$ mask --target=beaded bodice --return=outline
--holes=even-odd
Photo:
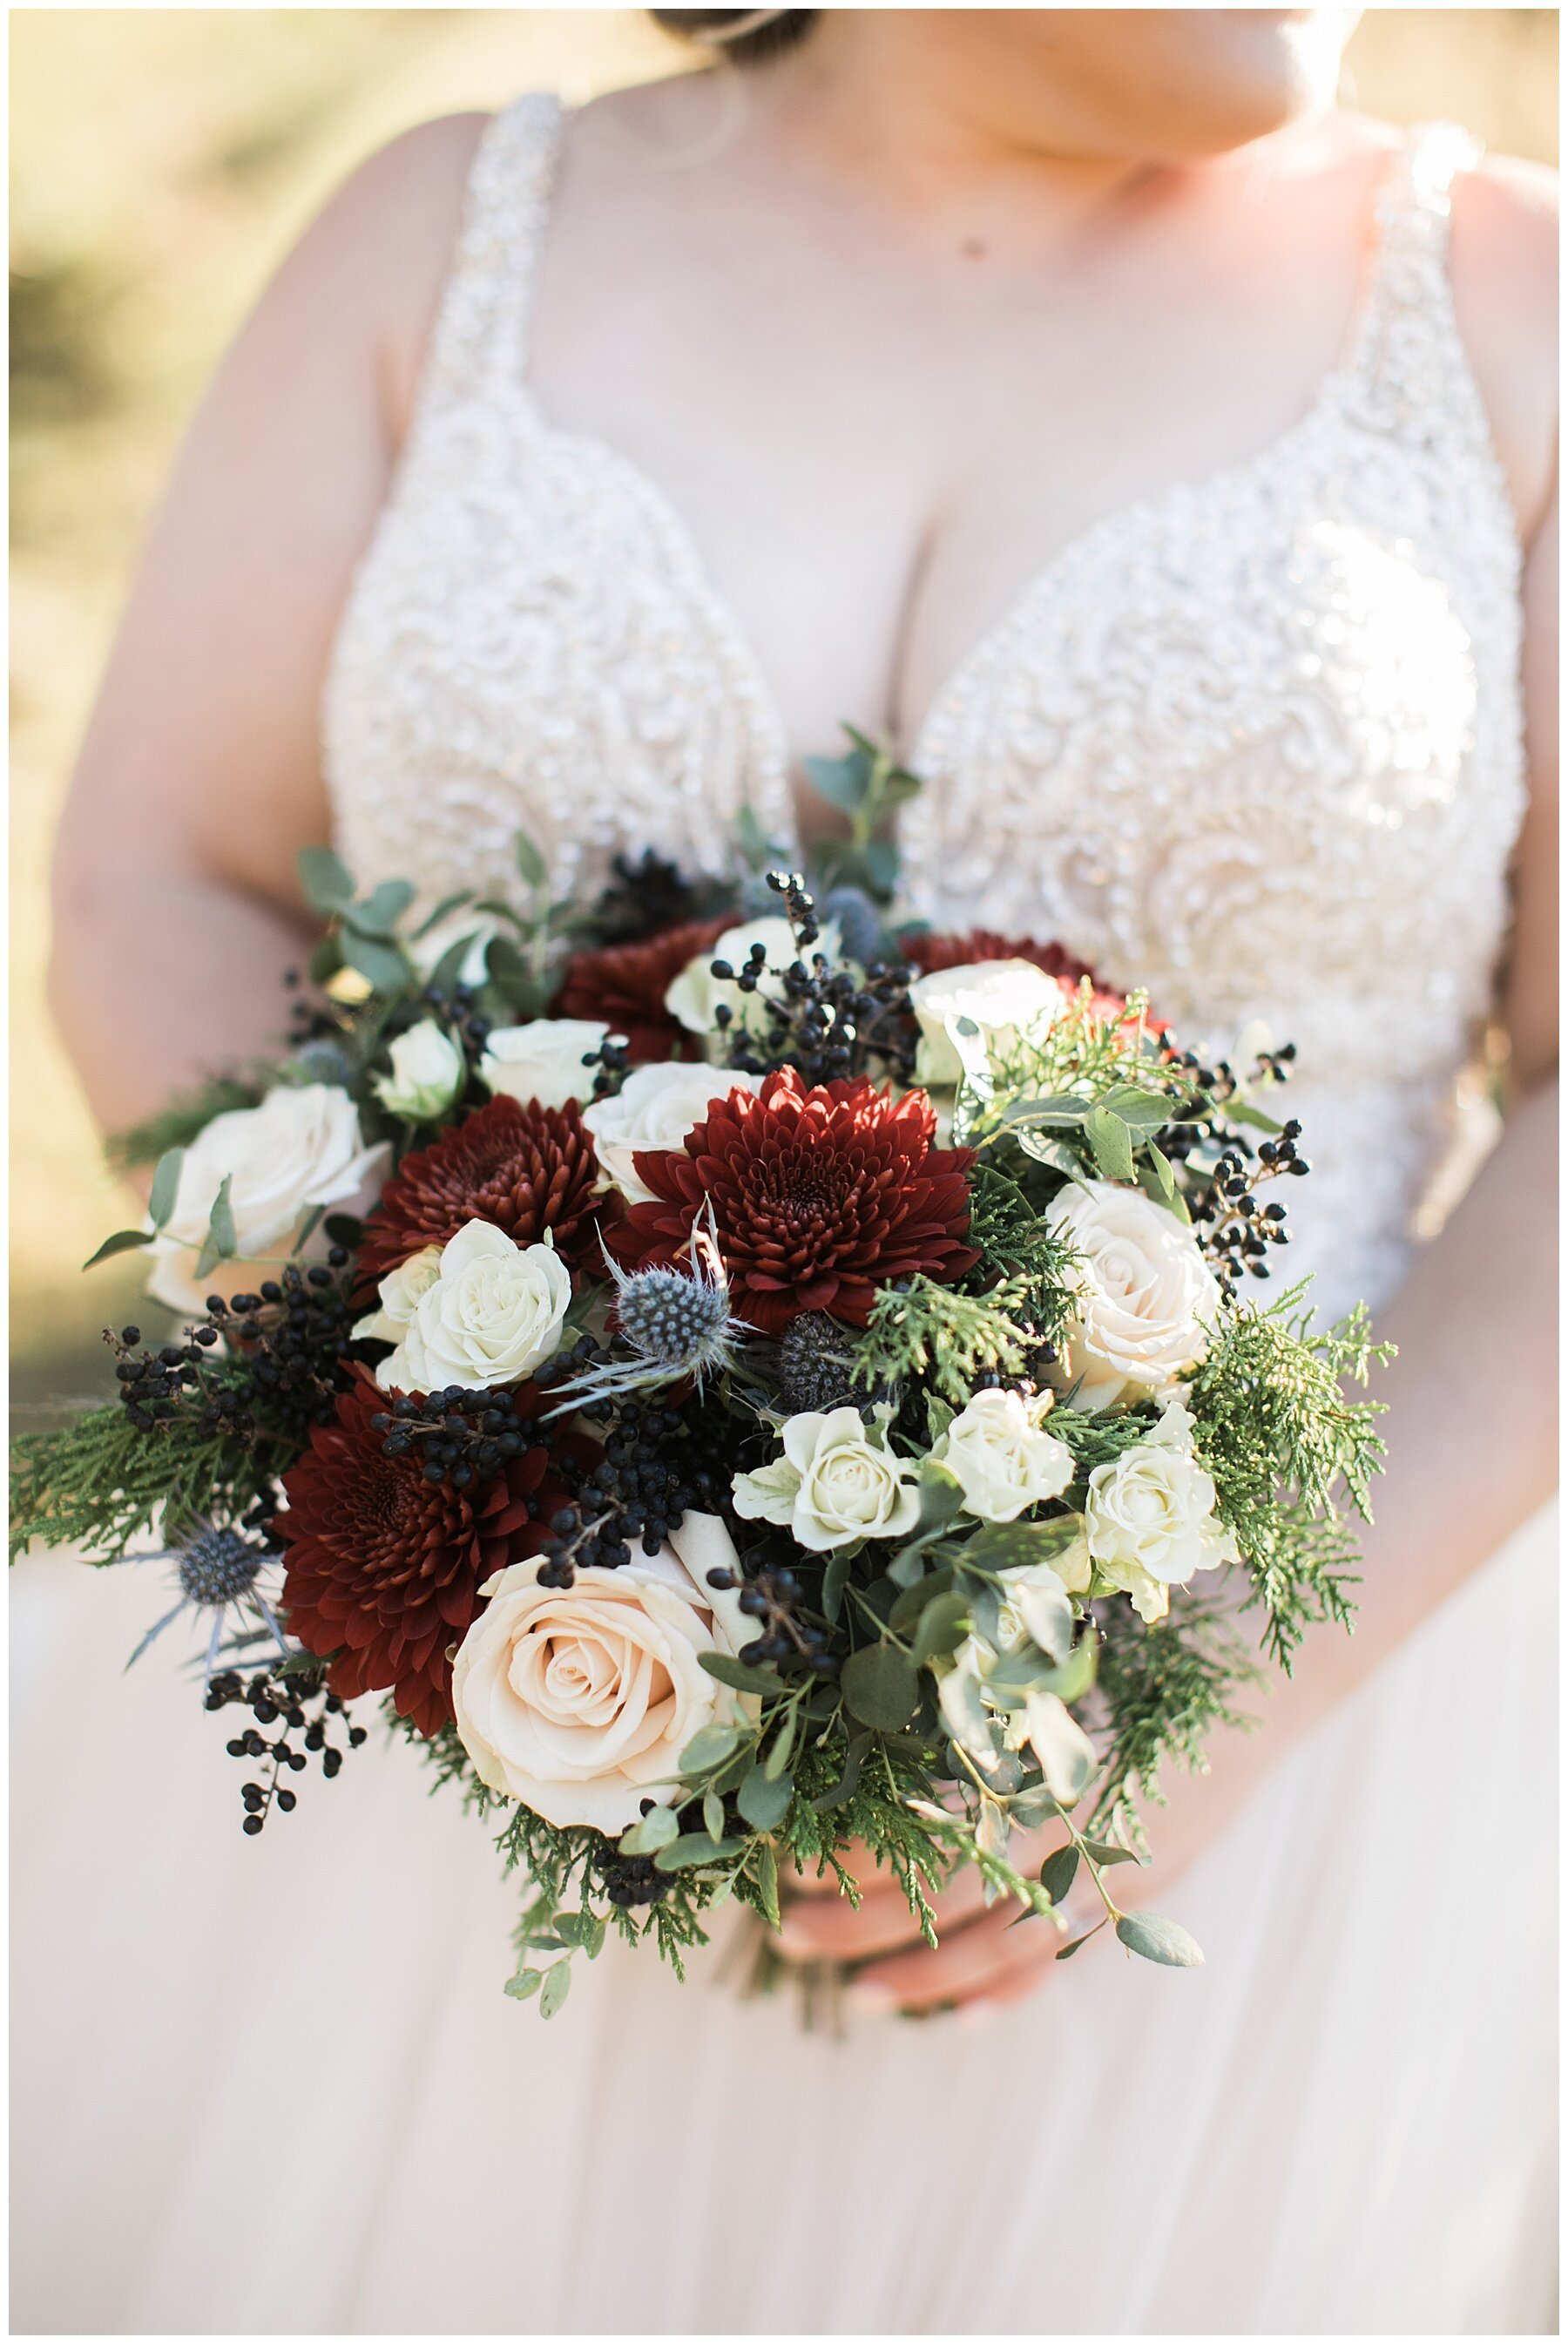
[[[1292,1108],[1305,1126],[1316,1173],[1292,1197],[1296,1266],[1317,1268],[1323,1304],[1382,1296],[1402,1268],[1413,1205],[1442,1140],[1445,1103],[1486,1008],[1507,917],[1506,870],[1523,810],[1517,540],[1507,491],[1454,318],[1444,266],[1449,186],[1472,154],[1463,135],[1442,126],[1412,137],[1382,193],[1376,260],[1352,349],[1297,424],[1243,463],[1157,493],[1092,525],[1041,571],[942,689],[908,756],[928,784],[901,824],[910,905],[934,923],[1057,938],[1117,984],[1143,984],[1185,1038],[1220,1046],[1252,1018],[1299,1047]],[[343,613],[325,702],[325,763],[340,847],[361,880],[413,876],[430,898],[459,886],[505,894],[519,823],[546,849],[559,884],[591,882],[616,847],[653,844],[691,866],[721,867],[730,820],[744,803],[779,838],[792,823],[785,732],[755,660],[664,495],[608,445],[548,422],[527,383],[528,305],[562,117],[553,98],[524,97],[487,130],[398,475]]]

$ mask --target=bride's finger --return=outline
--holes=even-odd
[[[858,1910],[844,1897],[829,1901],[817,1899],[786,1906],[782,1918],[780,1949],[790,1957],[857,1960],[921,1942],[920,1928],[901,1888],[883,1876],[864,1896]],[[983,1884],[977,1874],[969,1869],[933,1901],[939,1929],[958,1927],[984,1909]]]
[[[950,1933],[934,1952],[924,1945],[872,1963],[856,1975],[855,1991],[880,2004],[910,2011],[930,2009],[940,2005],[1019,1998],[1040,1980],[1060,1943],[1049,1921],[1028,1917],[1017,1928],[1019,1907],[1010,1904],[995,1907],[970,1925]]]

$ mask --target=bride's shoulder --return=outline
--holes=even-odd
[[[1523,535],[1529,542],[1552,498],[1555,476],[1558,399],[1558,293],[1557,174],[1538,163],[1503,156],[1487,157],[1456,181],[1452,195],[1450,274],[1458,324],[1512,484]]]

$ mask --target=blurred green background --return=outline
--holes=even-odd
[[[633,10],[85,10],[37,8],[11,12],[12,258],[12,1318],[14,1399],[28,1415],[46,1401],[106,1389],[99,1329],[130,1311],[139,1274],[117,1262],[82,1278],[77,1266],[126,1215],[44,1007],[49,844],[74,752],[140,537],[181,429],[211,366],[272,268],[335,183],[378,143],[432,114],[498,105],[525,87],[552,87],[570,101],[679,68],[688,55]],[[1499,150],[1556,161],[1555,10],[1369,10],[1352,41],[1348,63],[1355,103],[1397,121],[1457,117]]]

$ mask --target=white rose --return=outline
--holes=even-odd
[[[637,1821],[644,1799],[668,1803],[683,1750],[702,1726],[732,1722],[743,1702],[700,1667],[703,1652],[736,1652],[751,1632],[733,1593],[717,1594],[705,1584],[709,1569],[738,1569],[735,1549],[717,1518],[689,1513],[666,1546],[621,1568],[581,1567],[567,1591],[538,1586],[538,1558],[514,1565],[487,1581],[480,1592],[490,1599],[457,1649],[451,1690],[458,1733],[483,1782],[561,1828],[583,1824],[612,1834]]]
[[[421,1297],[440,1275],[442,1247],[431,1244],[396,1267],[378,1282],[379,1309],[357,1321],[352,1330],[354,1339],[380,1339],[397,1344],[402,1341]]]
[[[601,1047],[610,1030],[600,1023],[587,1020],[542,1018],[520,1026],[497,1028],[490,1036],[478,1071],[493,1095],[508,1095],[526,1105],[534,1100],[543,1106],[559,1108],[570,1101],[591,1097],[596,1069],[583,1063]]]
[[[391,1075],[375,1077],[373,1086],[387,1111],[413,1123],[433,1121],[448,1108],[465,1085],[465,1061],[462,1050],[434,1019],[426,1019],[397,1036],[389,1046]]]
[[[734,1510],[744,1519],[761,1519],[789,1528],[799,1544],[812,1551],[825,1551],[859,1538],[902,1538],[912,1531],[920,1516],[917,1466],[888,1450],[881,1438],[871,1439],[857,1409],[848,1405],[826,1413],[806,1412],[789,1419],[782,1432],[783,1458],[755,1472],[733,1477]]]
[[[387,1144],[365,1147],[355,1104],[339,1086],[320,1084],[272,1089],[258,1106],[219,1114],[186,1149],[171,1217],[151,1248],[147,1293],[176,1311],[200,1314],[216,1278],[196,1279],[195,1268],[206,1241],[210,1212],[226,1176],[238,1258],[226,1260],[215,1276],[226,1292],[238,1291],[256,1281],[246,1275],[247,1266],[289,1255],[301,1223],[314,1208],[337,1207],[357,1217],[368,1210],[379,1191],[390,1152]],[[324,1251],[328,1241],[317,1231],[315,1250]]]
[[[712,945],[694,958],[670,983],[665,995],[665,1007],[690,1032],[707,1036],[719,1029],[715,1012],[721,1003],[732,1010],[735,1023],[754,1029],[765,1022],[759,1003],[783,998],[782,973],[802,955],[787,918],[761,918],[724,932]],[[759,943],[766,948],[766,969],[754,994],[743,993],[732,980],[716,979],[710,972],[714,960],[727,961],[738,972],[748,961],[752,946]],[[836,962],[841,947],[836,924],[823,924],[818,941],[804,956],[808,964],[819,953]]]
[[[1122,1398],[1169,1397],[1175,1379],[1204,1359],[1207,1344],[1205,1323],[1216,1319],[1221,1306],[1221,1291],[1192,1235],[1171,1212],[1136,1189],[1101,1180],[1068,1186],[1048,1217],[1081,1258],[1074,1274],[1079,1301],[1059,1377],[1076,1409],[1095,1410]]]
[[[710,1106],[738,1088],[759,1092],[763,1077],[689,1064],[660,1063],[641,1066],[628,1075],[618,1095],[597,1101],[583,1110],[583,1122],[592,1135],[598,1164],[608,1181],[635,1204],[652,1200],[654,1193],[637,1175],[634,1159],[637,1153],[678,1150],[694,1127],[704,1120]]]
[[[1180,1403],[1171,1403],[1157,1428],[1146,1439],[1091,1473],[1086,1507],[1088,1548],[1102,1581],[1128,1593],[1140,1615],[1149,1622],[1166,1616],[1171,1585],[1184,1585],[1198,1571],[1240,1560],[1234,1536],[1215,1517],[1216,1490],[1212,1480],[1191,1454],[1191,1417]]]
[[[1030,1506],[1058,1496],[1072,1481],[1073,1459],[1066,1445],[1040,1429],[1040,1420],[1050,1401],[1028,1403],[1019,1392],[989,1389],[979,1392],[953,1420],[930,1451],[959,1480],[967,1510],[979,1519],[994,1523],[1012,1522]]]
[[[960,965],[918,978],[909,989],[921,1033],[915,1070],[917,1083],[945,1087],[960,1082],[963,1065],[946,1029],[949,1017],[966,1016],[979,1026],[989,1050],[1003,1052],[1016,1046],[1020,1037],[1043,1034],[1060,1011],[1064,998],[1053,978],[1030,962],[1017,958]]]
[[[389,1278],[381,1285],[382,1319],[395,1326],[395,1314],[412,1301],[396,1350],[376,1371],[382,1388],[418,1393],[454,1386],[477,1390],[519,1383],[557,1349],[571,1294],[570,1276],[549,1243],[521,1247],[492,1224],[476,1219],[465,1225],[441,1249],[433,1275],[423,1255],[403,1267],[406,1283],[388,1297]]]

